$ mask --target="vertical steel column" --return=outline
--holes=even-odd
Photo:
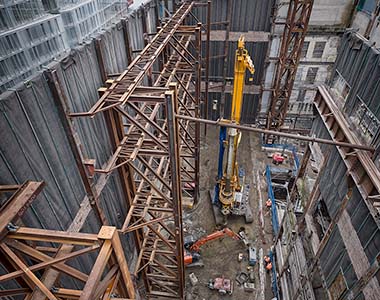
[[[201,100],[200,102],[201,90],[201,56],[202,58],[201,51],[201,25],[202,24],[198,23],[195,32],[195,41],[196,55],[197,61],[195,65],[195,98],[196,102],[195,113],[195,117],[199,119],[200,113],[200,108]],[[199,174],[200,170],[199,166],[200,162],[199,163],[200,143],[200,123],[196,122],[195,125],[195,190],[194,205],[199,201]]]
[[[211,1],[209,0],[207,3],[207,33],[206,48],[206,52],[205,73],[205,90],[204,111],[204,118],[208,120],[208,101],[209,81],[209,67],[210,47],[210,41],[211,21]],[[207,124],[204,124],[204,135],[208,134],[207,133]]]
[[[123,139],[125,135],[122,121],[120,116],[114,109],[104,111],[104,116],[107,129],[113,151],[115,151],[120,144]],[[129,210],[132,204],[134,191],[134,187],[132,181],[133,171],[127,166],[123,166],[117,169],[117,170],[123,191],[123,195],[125,199],[125,203]],[[106,82],[108,78],[105,68],[104,62],[104,58],[101,46],[100,40],[95,40],[95,47],[97,58],[100,68],[102,78],[103,82]],[[141,229],[139,230],[133,231],[133,236],[137,250],[138,254],[141,250],[142,244],[141,240],[142,240],[143,233]],[[143,280],[146,288],[148,284],[146,276],[146,272],[143,272]],[[103,93],[99,90],[99,97],[101,97]]]
[[[128,64],[132,62],[132,50],[130,45],[130,41],[128,27],[128,19],[123,19],[121,20],[123,32],[125,43],[126,52],[128,63]]]
[[[144,39],[144,46],[147,46],[149,43],[149,37],[146,14],[145,6],[142,6],[140,12],[141,10],[142,19],[142,23]],[[153,65],[152,67],[148,69],[147,77],[148,81],[148,85],[151,86],[153,85],[153,78],[152,71]]]
[[[228,65],[228,61],[229,39],[230,33],[232,14],[232,0],[227,0],[227,10],[226,15],[227,13],[226,31],[225,40],[224,51],[223,72],[223,80],[221,96],[219,108],[219,118],[224,118],[225,96],[225,90],[227,73]]]
[[[278,64],[276,70],[273,87],[273,93],[271,101],[270,108],[268,112],[266,128],[270,130],[279,130],[283,124],[287,113],[289,101],[292,91],[304,41],[306,34],[314,0],[291,0],[289,3],[289,8],[282,38]],[[267,135],[267,143],[269,138]]]
[[[95,189],[92,185],[87,175],[86,168],[83,162],[82,154],[75,138],[75,132],[73,128],[72,120],[69,116],[69,112],[67,100],[64,94],[57,75],[56,70],[50,70],[45,72],[48,84],[57,108],[60,119],[64,129],[77,166],[88,198],[91,206],[101,225],[107,225],[108,223],[99,202],[99,195],[97,194]],[[53,287],[59,275],[57,271],[52,268],[47,268],[40,279],[46,287],[51,288]],[[71,245],[63,245],[56,254],[57,257],[63,255],[72,251],[74,247]],[[44,294],[39,289],[35,289],[32,294],[31,299],[35,300],[44,299],[46,298]]]
[[[76,141],[74,137],[75,135],[71,118],[69,116],[68,103],[61,86],[58,78],[56,70],[50,70],[45,73],[49,87],[53,95],[53,98],[56,104],[61,122],[65,131],[67,137],[77,166],[82,179],[83,184],[91,205],[93,208],[99,220],[102,225],[107,225],[108,223],[99,202],[99,198],[96,192],[93,188],[91,183],[87,175],[86,168],[84,164],[82,159],[82,155]]]
[[[168,130],[169,152],[170,162],[172,195],[174,218],[175,230],[176,252],[178,269],[179,291],[180,300],[184,298],[185,279],[184,264],[183,236],[182,221],[182,194],[181,190],[180,161],[180,141],[179,136],[178,121],[175,117],[178,111],[178,106],[177,89],[176,84],[169,84],[170,91],[165,93],[166,106],[167,122]]]

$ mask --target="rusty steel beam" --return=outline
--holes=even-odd
[[[266,123],[266,128],[269,130],[278,130],[284,123],[288,108],[289,101],[292,91],[304,41],[306,34],[314,0],[290,0],[288,11],[281,42],[281,46],[279,54],[279,60],[277,65],[274,79],[272,96]],[[267,142],[273,142],[272,137],[266,136]]]
[[[220,118],[224,118],[225,102],[225,96],[227,81],[226,82],[228,67],[228,59],[229,45],[230,37],[231,23],[233,10],[232,7],[232,0],[227,0],[227,6],[226,17],[227,15],[226,24],[226,28],[224,40],[224,49],[223,54],[224,58],[223,63],[223,72],[222,79],[223,83],[221,92],[221,96],[219,108],[219,114]]]
[[[211,23],[211,2],[212,1],[208,0],[207,5],[207,21],[206,42],[206,47],[205,68],[205,90],[204,111],[204,118],[208,119],[208,106],[209,78],[210,58],[210,43]],[[204,130],[204,135],[208,134],[207,133],[207,126],[205,123]]]
[[[149,71],[152,67],[154,63],[158,58],[185,19],[186,15],[190,14],[194,3],[185,1],[176,12],[155,36],[152,40],[132,62],[128,67],[112,84],[104,93],[100,99],[96,103],[88,112],[75,113],[71,113],[71,116],[92,116],[98,113],[120,105],[124,106],[127,102],[129,98],[134,92],[137,86],[149,75]]]
[[[325,139],[318,138],[314,137],[301,135],[269,130],[253,127],[238,125],[231,123],[227,120],[217,120],[215,121],[198,118],[190,117],[178,114],[175,116],[179,119],[187,120],[202,123],[218,126],[222,126],[230,128],[234,128],[239,129],[243,131],[247,131],[259,133],[264,134],[273,135],[281,137],[285,137],[291,139],[300,140],[315,143],[319,143],[338,146],[341,148],[353,149],[362,150],[369,152],[373,152],[374,148],[370,146],[363,145],[358,141],[355,143]]]
[[[182,224],[182,202],[193,203],[197,200],[199,188],[199,123],[188,120],[178,120],[173,117],[177,113],[190,117],[199,117],[201,90],[201,24],[189,26],[183,24],[186,16],[191,14],[192,2],[185,2],[127,69],[114,80],[106,80],[107,87],[99,89],[100,99],[88,113],[74,113],[70,116],[91,116],[99,112],[104,112],[114,150],[106,165],[94,171],[107,174],[117,170],[125,184],[125,189],[129,191],[128,212],[120,232],[138,232],[138,256],[134,275],[141,275],[145,285],[145,292],[149,299],[161,297],[183,299],[185,282],[184,275]],[[98,280],[99,275],[104,266],[104,260],[96,263],[98,271],[93,276],[94,281]],[[89,299],[97,295],[92,288],[87,287],[85,295]],[[168,109],[170,104],[167,92],[175,101],[175,113]],[[102,61],[101,50],[98,59]],[[171,111],[173,118],[167,117]],[[149,76],[152,80],[144,80]],[[107,74],[102,74],[105,80]],[[102,254],[107,257],[107,251]]]

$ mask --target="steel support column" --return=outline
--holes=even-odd
[[[122,233],[139,232],[138,256],[134,275],[142,275],[146,283],[145,292],[147,298],[165,298],[184,299],[184,289],[183,243],[181,217],[182,203],[193,204],[198,198],[199,164],[199,123],[189,120],[178,120],[173,128],[169,114],[178,114],[194,118],[199,117],[200,101],[201,63],[201,23],[196,26],[183,24],[186,17],[191,14],[193,2],[185,2],[123,73],[114,80],[107,80],[108,86],[100,89],[100,99],[88,112],[71,114],[71,116],[93,116],[101,112],[105,113],[114,152],[106,165],[95,169],[99,173],[107,173],[128,169],[121,177],[129,176],[125,186],[129,191],[129,209],[121,230]],[[170,109],[166,93],[173,93],[176,103],[174,111]],[[152,86],[146,79],[152,74]],[[174,83],[176,88],[171,88]]]
[[[267,117],[266,128],[270,130],[279,130],[284,123],[288,108],[289,101],[292,91],[304,41],[306,34],[314,0],[290,0],[287,17],[281,42],[281,46],[279,54],[279,60],[277,66],[273,83],[273,88],[271,102]],[[273,141],[272,137],[267,137],[267,142],[271,142]]]

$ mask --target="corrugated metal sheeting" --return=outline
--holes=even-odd
[[[380,79],[380,51],[372,46],[369,42],[359,37],[355,32],[347,31],[342,38],[341,44],[339,48],[334,70],[337,70],[343,77],[350,87],[350,91],[346,103],[346,108],[348,112],[355,107],[355,102],[357,102],[357,97],[360,97],[376,117],[380,119]]]
[[[85,190],[65,133],[59,118],[58,112],[43,73],[38,73],[31,79],[0,96],[0,180],[1,184],[20,184],[27,180],[46,181],[46,186],[22,219],[23,223],[27,226],[57,230],[66,230],[75,216],[85,195]],[[72,112],[86,112],[98,99],[97,89],[103,85],[100,68],[95,49],[95,39],[75,49],[65,58],[47,67],[56,71]],[[96,166],[101,167],[107,160],[112,152],[104,119],[100,113],[94,119],[82,118],[73,119],[80,140],[84,157],[96,159]],[[128,64],[123,30],[120,22],[97,37],[100,41],[106,72],[112,73],[124,71]],[[118,173],[113,171],[101,195],[100,201],[110,224],[121,228],[127,212],[127,206],[124,198]],[[132,49],[139,49],[144,43],[140,34],[142,28],[141,17],[131,15],[129,25],[131,29]],[[82,231],[96,233],[100,226],[93,213],[90,214]],[[128,259],[132,261],[135,251],[133,240],[127,235],[122,241]],[[76,267],[88,273],[93,262],[86,260],[72,261]]]
[[[322,171],[319,187],[321,194],[320,199],[322,199],[326,205],[328,214],[331,219],[337,214],[342,201],[347,194],[348,190],[348,184],[347,169],[336,147],[321,145],[321,149],[325,156],[331,151],[328,161],[325,167]],[[349,200],[346,209],[351,220],[353,226],[367,257],[369,262],[372,263],[380,251],[380,231],[368,209],[368,208],[357,187],[354,186]],[[349,258],[337,226],[335,226],[332,235],[328,241],[321,255],[320,262],[327,285],[330,286],[339,272],[342,272],[349,289],[353,286],[358,279]],[[321,118],[317,117],[314,121],[312,132],[316,137],[325,138],[329,138],[329,135]],[[376,276],[380,279],[380,273]]]
[[[274,0],[265,1],[255,0],[237,0],[231,1],[232,7],[231,31],[245,32],[252,31],[259,31],[270,32],[270,27],[271,13]],[[253,82],[248,81],[248,75],[246,79],[246,85],[251,84],[260,85],[264,76],[265,60],[268,44],[267,42],[246,42],[246,47],[253,60],[256,69]],[[250,94],[244,96],[244,100],[242,112],[242,123],[254,123],[256,118],[259,100],[259,95],[254,95]],[[227,20],[228,1],[224,0],[213,0],[211,10],[211,22],[221,22]],[[218,58],[210,60],[210,81],[222,81],[224,62],[224,58]],[[234,74],[234,62],[237,43],[230,41],[227,62],[227,78],[233,78]],[[224,41],[212,41],[210,45],[210,57],[224,55]],[[221,96],[220,93],[212,93],[209,98],[208,109],[209,113],[208,118],[219,118],[219,113],[216,115],[212,108],[212,99],[220,100]],[[206,22],[206,9],[199,8],[196,12],[198,17],[202,22]],[[226,107],[224,117],[229,117],[230,95],[226,95]],[[225,25],[213,25],[211,30],[225,30]],[[203,51],[205,51],[205,45],[203,45]]]
[[[263,31],[270,32],[270,18],[274,0],[263,1],[261,0],[231,0],[232,8],[231,31],[239,31],[243,32],[252,31]],[[211,22],[219,22],[227,20],[227,12],[228,0],[212,0],[212,7]],[[197,17],[204,23],[206,22],[207,9],[199,8],[196,12]],[[214,25],[211,29],[224,30],[226,26],[220,25]]]

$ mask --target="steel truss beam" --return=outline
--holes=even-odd
[[[127,233],[132,232],[137,242],[138,257],[134,275],[141,275],[144,281],[147,298],[163,298],[184,299],[184,275],[182,217],[182,202],[193,203],[197,201],[199,192],[199,137],[200,127],[199,123],[189,120],[176,121],[175,115],[179,114],[195,118],[199,117],[201,86],[201,23],[195,26],[183,24],[186,16],[191,16],[192,2],[185,2],[125,71],[114,80],[107,80],[107,86],[99,90],[100,98],[96,105],[85,113],[72,113],[71,116],[91,116],[104,111],[108,125],[110,136],[114,146],[114,153],[105,168],[95,170],[101,173],[108,173],[118,170],[122,177],[128,196],[129,210],[120,232]]]
[[[192,8],[194,3],[186,1],[176,12],[147,45],[137,57],[132,62],[124,72],[111,84],[92,108],[88,112],[78,113],[72,113],[71,116],[92,116],[98,113],[120,105],[124,106],[140,84],[147,78],[147,75],[151,70],[155,61],[159,59],[160,55],[166,48],[175,35],[178,30],[186,30],[187,28],[181,28],[181,25],[184,21],[186,16],[190,14]]]
[[[29,181],[19,186],[0,186],[0,192],[15,192],[0,209],[1,230],[2,236],[0,243],[0,261],[7,273],[0,275],[0,283],[14,281],[21,287],[14,289],[7,289],[0,291],[0,297],[24,295],[24,299],[30,299],[34,290],[39,289],[49,300],[66,299],[78,299],[82,300],[99,299],[109,299],[112,293],[135,300],[136,294],[116,227],[103,226],[98,234],[79,233],[39,229],[23,227],[17,227],[9,222],[16,222],[41,191],[43,187],[43,182],[33,182]],[[82,290],[69,289],[59,285],[51,289],[46,286],[35,273],[50,267],[85,286]],[[97,258],[89,275],[82,272],[66,264],[67,261],[98,251]],[[56,255],[62,245],[76,245],[76,251],[63,255]]]
[[[279,54],[279,60],[277,66],[273,84],[273,90],[271,102],[267,118],[266,128],[272,130],[278,130],[284,123],[288,108],[289,101],[293,87],[303,45],[304,39],[306,35],[313,4],[314,0],[290,0],[287,17],[285,24],[281,42],[281,46]]]

